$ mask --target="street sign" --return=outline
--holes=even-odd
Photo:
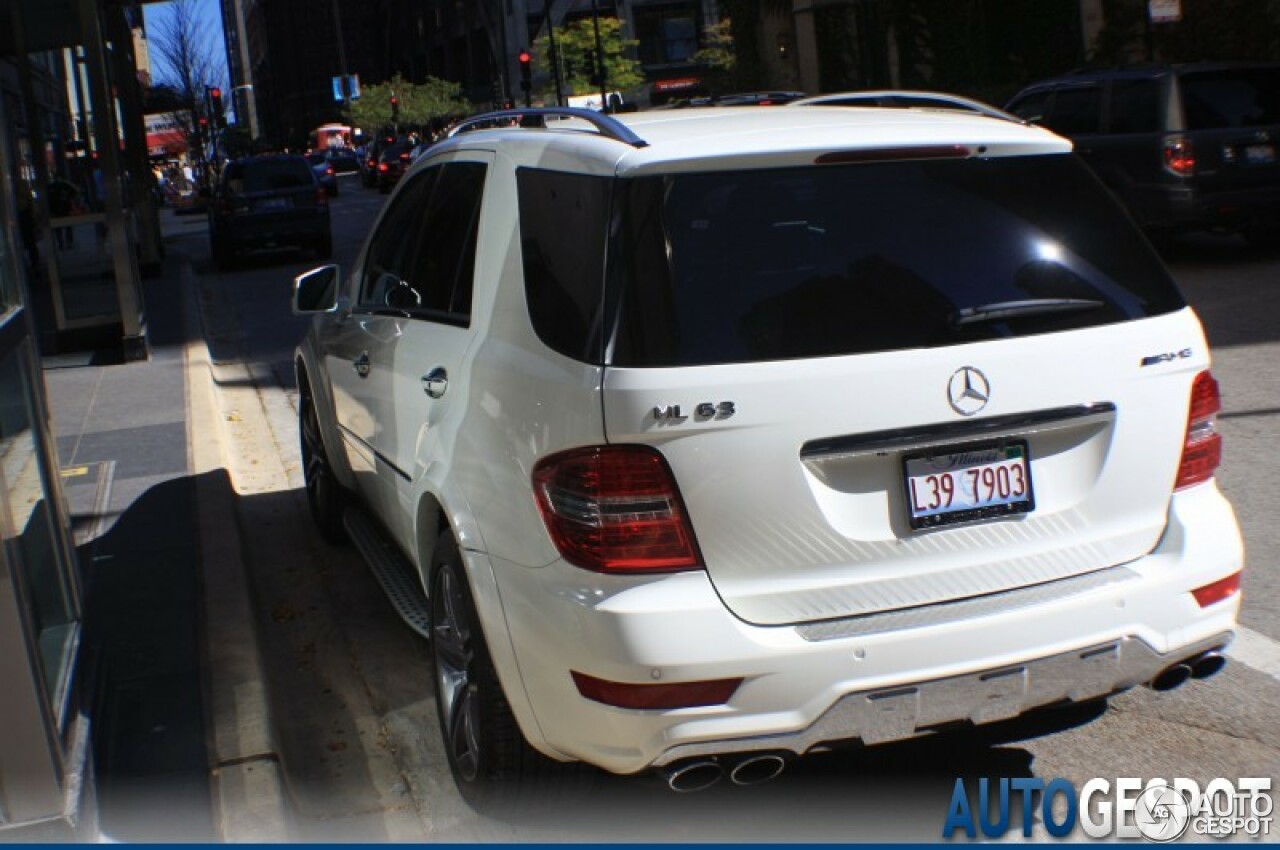
[[[360,98],[360,87],[358,75],[353,74],[346,77],[349,96],[349,100],[356,100]],[[341,76],[333,76],[331,79],[333,96],[334,102],[343,102],[344,100],[342,83],[344,78]]]

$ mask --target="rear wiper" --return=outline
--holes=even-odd
[[[980,306],[960,309],[951,315],[949,320],[952,325],[957,327],[981,322],[994,321],[1040,315],[1085,311],[1104,307],[1105,303],[1100,300],[1072,298],[1044,298],[1036,299],[996,302]]]

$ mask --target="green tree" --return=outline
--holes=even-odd
[[[422,84],[410,83],[397,74],[389,81],[362,86],[361,98],[353,100],[345,114],[349,122],[367,133],[380,131],[397,123],[400,128],[411,127],[424,128],[451,117],[468,114],[471,110],[469,102],[463,97],[461,85],[429,76]],[[392,97],[397,99],[397,107],[393,110]]]
[[[586,95],[600,92],[600,83],[592,81],[592,61],[596,47],[595,29],[591,18],[583,18],[556,29],[555,38],[557,51],[560,55],[562,78],[566,95]],[[599,20],[600,40],[603,49],[607,88],[611,91],[628,92],[637,88],[645,81],[640,63],[629,55],[638,45],[638,41],[623,39],[622,34],[622,22],[616,18],[601,16]],[[545,32],[535,43],[533,50],[535,68],[546,75],[546,87],[543,94],[548,100],[554,98],[554,83],[550,61],[551,54],[548,37]]]
[[[705,69],[704,76],[708,88],[715,93],[725,93],[731,88],[735,87],[736,78],[737,56],[731,18],[723,17],[716,23],[706,27],[704,37],[705,45],[690,58]]]

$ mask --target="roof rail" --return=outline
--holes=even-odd
[[[454,127],[448,134],[450,138],[460,133],[483,129],[518,125],[525,128],[547,128],[547,118],[575,118],[591,123],[601,135],[636,148],[648,147],[648,142],[638,136],[627,126],[606,114],[590,109],[567,107],[542,107],[504,110],[482,114],[465,119]]]

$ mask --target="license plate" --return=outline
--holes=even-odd
[[[914,529],[932,528],[949,524],[1026,513],[1034,509],[1030,462],[1026,441],[1002,441],[1002,442],[939,448],[904,458],[904,476],[910,525]]]
[[[289,205],[288,199],[280,198],[271,198],[258,201],[255,207],[258,210],[269,210],[286,209]]]
[[[1264,165],[1273,164],[1276,160],[1276,154],[1275,147],[1270,144],[1255,144],[1245,146],[1244,151],[1244,158],[1247,165]]]

